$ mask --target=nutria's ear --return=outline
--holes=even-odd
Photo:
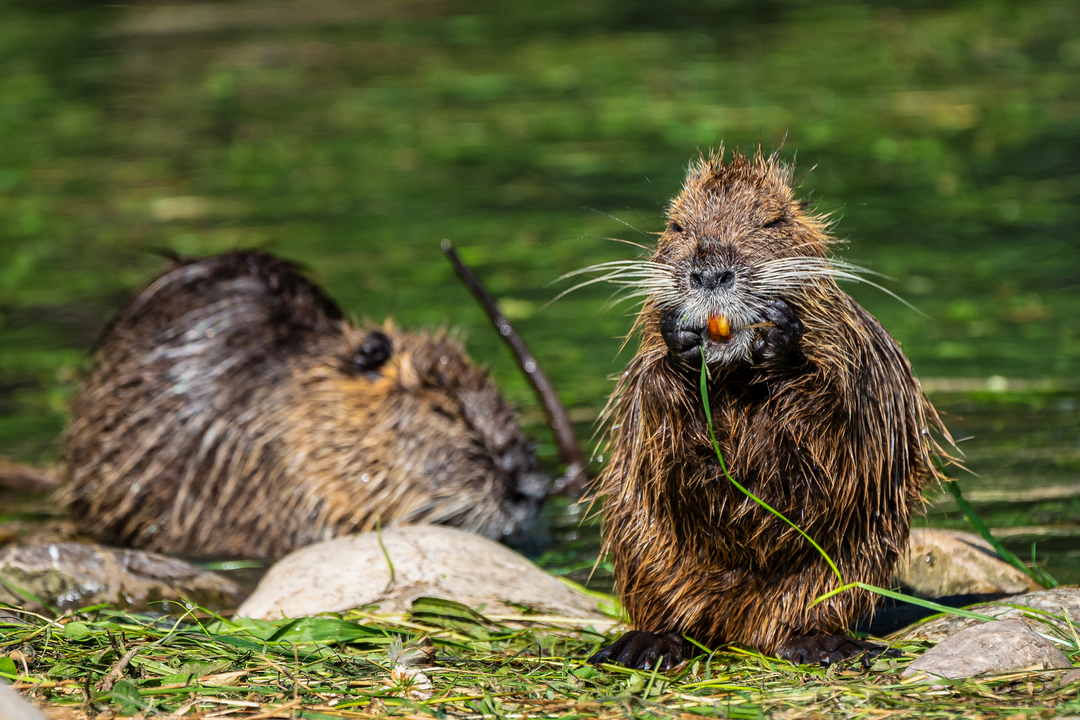
[[[381,330],[371,330],[359,346],[353,359],[353,368],[360,372],[376,372],[392,357],[393,348],[391,339]]]

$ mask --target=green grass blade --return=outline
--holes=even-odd
[[[726,466],[715,434],[711,417],[711,409],[708,396],[707,385],[707,366],[704,360],[704,347],[702,353],[702,366],[700,382],[701,395],[708,428],[714,449],[724,475],[733,485],[755,502],[782,520],[794,529],[812,545],[822,556],[841,584],[845,583],[842,575],[829,555],[806,533],[794,523],[781,513],[773,508],[739,483],[732,477]]]
[[[881,596],[886,597],[929,609],[942,613],[986,621],[993,621],[997,618],[957,608],[948,607],[932,601],[906,595],[902,593],[859,582],[853,582],[817,597],[808,607],[812,607],[825,600],[842,592],[855,588],[859,588]]]

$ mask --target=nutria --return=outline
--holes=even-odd
[[[946,457],[931,432],[949,438],[899,347],[879,323],[838,287],[835,278],[852,276],[855,267],[829,257],[829,224],[793,197],[791,167],[774,156],[736,154],[725,165],[723,148],[693,163],[681,191],[667,210],[667,223],[650,258],[606,267],[616,280],[648,292],[636,323],[641,347],[619,380],[608,406],[610,458],[599,479],[597,494],[603,497],[605,547],[613,557],[618,593],[635,629],[589,659],[645,667],[679,662],[685,635],[709,647],[735,642],[796,662],[833,662],[864,652],[864,660],[884,650],[881,646],[841,635],[853,620],[874,606],[874,594],[852,589],[810,607],[816,598],[842,585],[820,553],[797,531],[738,490],[724,475],[707,426],[700,389],[702,354],[709,372],[708,393],[720,453],[733,479],[794,522],[834,559],[844,581],[886,586],[907,542],[910,515],[926,483],[940,476],[932,456]]]
[[[503,397],[448,334],[405,333],[392,325],[357,325],[291,264],[263,252],[233,252],[201,260],[182,260],[144,287],[107,327],[94,352],[98,365],[79,390],[63,442],[67,483],[63,494],[82,528],[107,542],[190,556],[278,557],[313,541],[395,524],[444,523],[506,541],[527,540],[549,484]]]

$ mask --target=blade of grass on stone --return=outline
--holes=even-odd
[[[952,608],[938,603],[860,582],[853,582],[830,591],[815,599],[808,608],[836,595],[854,588],[859,588],[885,597],[933,610],[940,613],[987,621],[992,621],[997,618],[958,608]]]

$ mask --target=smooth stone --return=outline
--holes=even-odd
[[[299,549],[276,563],[237,612],[239,616],[263,619],[292,618],[376,605],[381,613],[404,613],[417,597],[434,597],[456,601],[489,615],[521,615],[520,605],[563,617],[607,620],[593,598],[562,583],[514,551],[485,537],[442,526],[417,526],[385,529],[381,532],[382,550],[379,534],[371,532],[331,540]],[[394,568],[392,583],[387,555]]]
[[[216,573],[198,568],[183,561],[152,553],[76,543],[52,543],[11,547],[0,550],[0,601],[23,607],[29,602],[13,588],[25,590],[47,603],[60,608],[76,608],[107,602],[131,610],[143,610],[151,607],[150,603],[162,600],[190,601],[205,607],[222,609],[236,607],[244,598],[244,593],[238,585]]]
[[[1042,588],[1025,573],[1001,559],[988,542],[975,534],[953,530],[918,528],[911,531],[908,554],[897,571],[896,581],[916,596],[929,599],[961,595],[1018,594]]]
[[[1029,624],[1017,619],[1010,619],[984,623],[964,629],[947,638],[915,660],[900,674],[907,679],[923,672],[929,681],[935,678],[963,678],[987,674],[1001,674],[1025,670],[1071,669],[1072,665],[1066,656],[1050,641],[1036,633]]]
[[[1080,588],[1073,586],[1064,586],[1048,590],[1042,590],[1011,597],[999,602],[1008,604],[989,603],[970,606],[967,610],[998,619],[1016,619],[1027,623],[1037,630],[1044,626],[1045,617],[1041,620],[1025,617],[1030,611],[1010,606],[1016,605],[1060,616],[1064,613],[1075,627],[1080,627]],[[986,623],[977,619],[946,615],[898,632],[896,636],[905,640],[938,642],[965,629]],[[1061,630],[1071,636],[1071,631],[1066,622],[1055,622]]]
[[[25,700],[9,685],[4,680],[0,680],[0,720],[45,720],[44,715],[35,707]]]

